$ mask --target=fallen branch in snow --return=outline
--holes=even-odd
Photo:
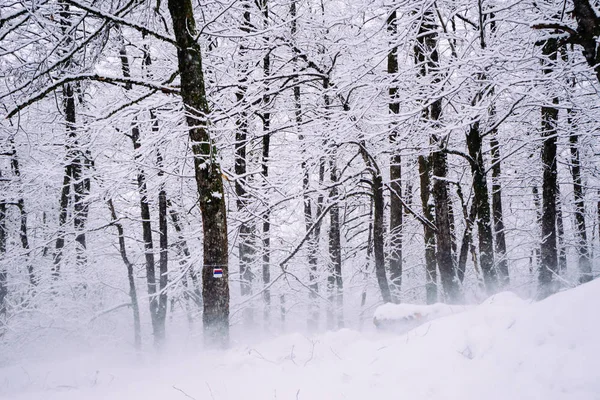
[[[180,392],[188,398],[193,400],[197,400],[195,398],[191,396],[181,389],[173,385],[172,387],[176,390]],[[212,396],[212,391],[211,394]],[[210,391],[210,388],[209,389]]]

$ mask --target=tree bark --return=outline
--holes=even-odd
[[[392,120],[390,130],[391,128],[389,139],[392,146],[392,154],[390,159],[390,258],[389,256],[391,286],[395,302],[399,303],[401,290],[402,276],[402,240],[403,218],[403,208],[401,200],[402,192],[402,178],[401,159],[399,144],[399,134],[397,124]],[[390,86],[388,93],[390,97],[388,107],[392,118],[399,113],[398,87]],[[387,74],[392,75],[398,73],[398,49],[395,45],[388,54],[387,61]],[[396,40],[397,29],[396,24],[397,13],[394,9],[390,14],[387,21],[387,28],[393,40]],[[393,75],[389,77],[393,80]]]
[[[503,216],[502,193],[502,188],[500,179],[502,175],[501,168],[501,156],[499,143],[497,137],[497,131],[495,128],[491,133],[490,139],[492,166],[492,206],[494,226],[496,259],[499,279],[499,287],[504,288],[508,286],[510,282],[508,266],[507,253],[505,234],[505,229]],[[494,116],[495,112],[489,113]]]
[[[490,295],[497,291],[498,283],[498,277],[494,262],[494,249],[491,217],[490,212],[489,196],[485,168],[482,153],[483,152],[479,121],[475,121],[471,125],[467,135],[467,145],[469,154],[471,158],[471,168],[473,183],[474,198],[473,200],[476,211],[477,219],[479,252],[480,264],[487,293]]]
[[[556,161],[557,151],[556,137],[557,133],[558,109],[554,106],[543,106],[541,110],[543,146],[542,153],[543,180],[542,197],[542,220],[541,263],[538,278],[538,297],[542,299],[558,291],[558,286],[555,279],[558,274],[557,243],[556,228],[556,202],[557,180],[557,165]],[[543,73],[547,75],[553,72],[552,64],[557,58],[557,39],[550,39],[545,42],[542,50],[545,57],[543,64]],[[554,97],[552,101],[553,105],[558,105],[558,98]]]
[[[201,47],[195,38],[197,33],[191,0],[168,0],[168,6],[178,47],[177,52],[181,83],[181,94],[185,109],[194,158],[195,175],[199,194],[199,203],[203,221],[204,247],[203,287],[204,311],[203,315],[205,342],[209,345],[227,347],[229,343],[229,305],[228,266],[228,245],[226,211],[221,168],[217,158],[217,150],[207,128],[207,119],[209,110],[202,67]],[[214,277],[213,269],[218,267],[223,270],[222,278]]]
[[[437,267],[435,251],[436,246],[435,241],[435,232],[433,228],[427,224],[423,224],[425,248],[426,282],[426,294],[427,304],[433,304],[437,302]],[[418,159],[420,179],[420,193],[423,215],[429,222],[434,223],[433,210],[433,205],[430,200],[431,186],[431,172],[427,158],[421,155]]]
[[[157,292],[154,250],[150,209],[147,191],[147,180],[145,172],[140,165],[137,172],[137,183],[140,202],[140,211],[142,230],[142,234],[144,245],[144,252],[149,308],[153,332],[154,344],[156,348],[161,348],[165,337],[165,318],[162,318],[163,313],[161,312],[159,294]],[[134,120],[131,130],[130,138],[134,149],[134,159],[139,162],[141,157],[138,151],[141,148],[139,127]],[[120,52],[121,65],[123,76],[128,79],[131,75],[130,66],[126,50],[122,45]],[[166,307],[165,305],[164,316],[166,316]],[[129,90],[130,86],[125,88]]]
[[[573,183],[573,190],[575,201],[575,214],[578,260],[579,274],[580,272],[579,283],[585,283],[593,279],[590,256],[588,247],[585,214],[585,200],[581,175],[581,165],[578,139],[578,135],[573,124],[573,110],[569,110],[569,126],[571,130],[569,137],[571,160],[571,172]]]
[[[296,77],[293,88],[294,104],[294,116],[299,135],[299,139],[302,144],[302,157],[301,168],[303,172],[303,210],[305,226],[306,231],[309,232],[315,220],[313,213],[314,211],[317,217],[321,214],[323,197],[319,195],[316,207],[313,207],[313,202],[309,194],[310,186],[310,171],[308,167],[307,160],[306,151],[304,143],[304,136],[301,131],[303,122],[302,115],[301,88]],[[307,258],[309,273],[309,309],[307,323],[307,328],[309,332],[313,332],[318,329],[320,316],[319,307],[317,302],[319,289],[318,278],[318,260],[319,242],[321,226],[321,220],[318,220],[317,225],[309,235],[307,242]],[[290,4],[291,30],[291,39],[295,40],[297,33],[297,4],[296,0],[292,0]],[[319,172],[319,183],[322,183],[324,179],[324,161],[320,159]],[[293,68],[296,74],[298,71],[298,66],[296,61]]]
[[[270,282],[270,210],[267,206],[267,209],[263,215],[263,236],[262,240],[263,252],[263,263],[262,267],[263,283],[264,288],[263,290],[264,310],[263,317],[266,325],[268,326],[270,319],[271,296],[270,289],[266,287]],[[263,96],[263,105],[266,109],[263,115],[262,162],[262,174],[266,185],[268,183],[269,169],[269,157],[271,132],[270,134],[271,113],[269,113],[271,97],[267,94],[269,89],[268,84],[264,87],[265,93]],[[265,34],[265,41],[266,53],[263,58],[263,76],[266,78],[270,76],[271,64],[270,53],[271,55],[269,36]],[[268,32],[269,26],[269,7],[268,0],[261,0],[261,5],[263,17],[263,29]]]
[[[20,215],[20,226],[19,235],[22,247],[25,252],[26,262],[29,281],[32,286],[36,286],[37,282],[33,265],[31,261],[31,258],[27,225],[28,215],[25,207],[25,203],[22,191],[18,197],[17,205]],[[16,178],[20,180],[21,175],[20,168],[15,145],[11,139],[12,154],[11,157],[11,167]]]
[[[247,208],[249,201],[247,190],[247,155],[248,133],[248,113],[244,107],[247,88],[247,80],[248,68],[246,64],[247,48],[244,37],[240,38],[239,53],[241,60],[239,71],[241,75],[236,94],[237,101],[242,109],[237,116],[236,125],[235,166],[235,172],[237,176],[235,182],[235,188],[237,199],[237,208],[241,215],[241,223],[239,229],[239,241],[238,248],[240,271],[240,282],[241,296],[246,297],[251,296],[252,292],[253,273],[251,268],[254,258],[254,238],[255,234],[252,222],[247,220]],[[250,31],[250,11],[248,2],[243,2],[243,19],[241,30],[246,36]],[[253,324],[253,310],[251,304],[243,309],[243,318],[244,324],[247,328]]]

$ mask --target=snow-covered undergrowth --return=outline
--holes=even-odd
[[[36,399],[118,400],[191,399],[401,399],[529,399],[600,399],[600,312],[596,309],[600,303],[600,279],[578,288],[563,292],[538,303],[524,301],[509,293],[496,295],[477,307],[428,322],[402,335],[389,333],[363,333],[345,330],[309,337],[298,334],[287,335],[250,347],[240,346],[225,352],[206,352],[170,359],[147,361],[141,366],[125,357],[89,356],[58,362],[30,365],[16,365],[0,369],[0,397],[13,400]]]

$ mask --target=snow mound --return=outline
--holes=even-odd
[[[504,400],[508,399],[579,400],[600,400],[600,314],[597,309],[600,299],[600,279],[533,304],[506,293],[502,293],[471,309],[429,321],[401,335],[382,332],[362,333],[347,329],[309,337],[299,334],[285,335],[252,347],[240,346],[224,352],[208,352],[169,359],[153,360],[141,366],[128,362],[89,357],[57,363],[21,365],[0,369],[0,397],[12,400],[94,400],[169,399],[178,400],[279,399],[320,400],[373,398],[378,399],[408,398],[413,399]]]
[[[470,308],[469,306],[461,306],[438,303],[430,305],[402,304],[398,304],[386,303],[376,309],[373,319],[374,325],[379,329],[393,331],[399,333],[407,332],[428,321],[457,313],[462,312]]]

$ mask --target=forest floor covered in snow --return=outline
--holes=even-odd
[[[502,293],[473,308],[428,322],[406,333],[339,331],[309,337],[301,334],[290,334],[253,345],[238,345],[230,350],[202,352],[158,360],[149,358],[142,364],[127,356],[112,357],[105,353],[52,362],[14,365],[0,368],[0,398],[15,400],[94,400],[105,399],[118,400],[287,399],[483,399],[600,399],[600,279],[558,294],[538,303],[527,302],[509,293]]]

